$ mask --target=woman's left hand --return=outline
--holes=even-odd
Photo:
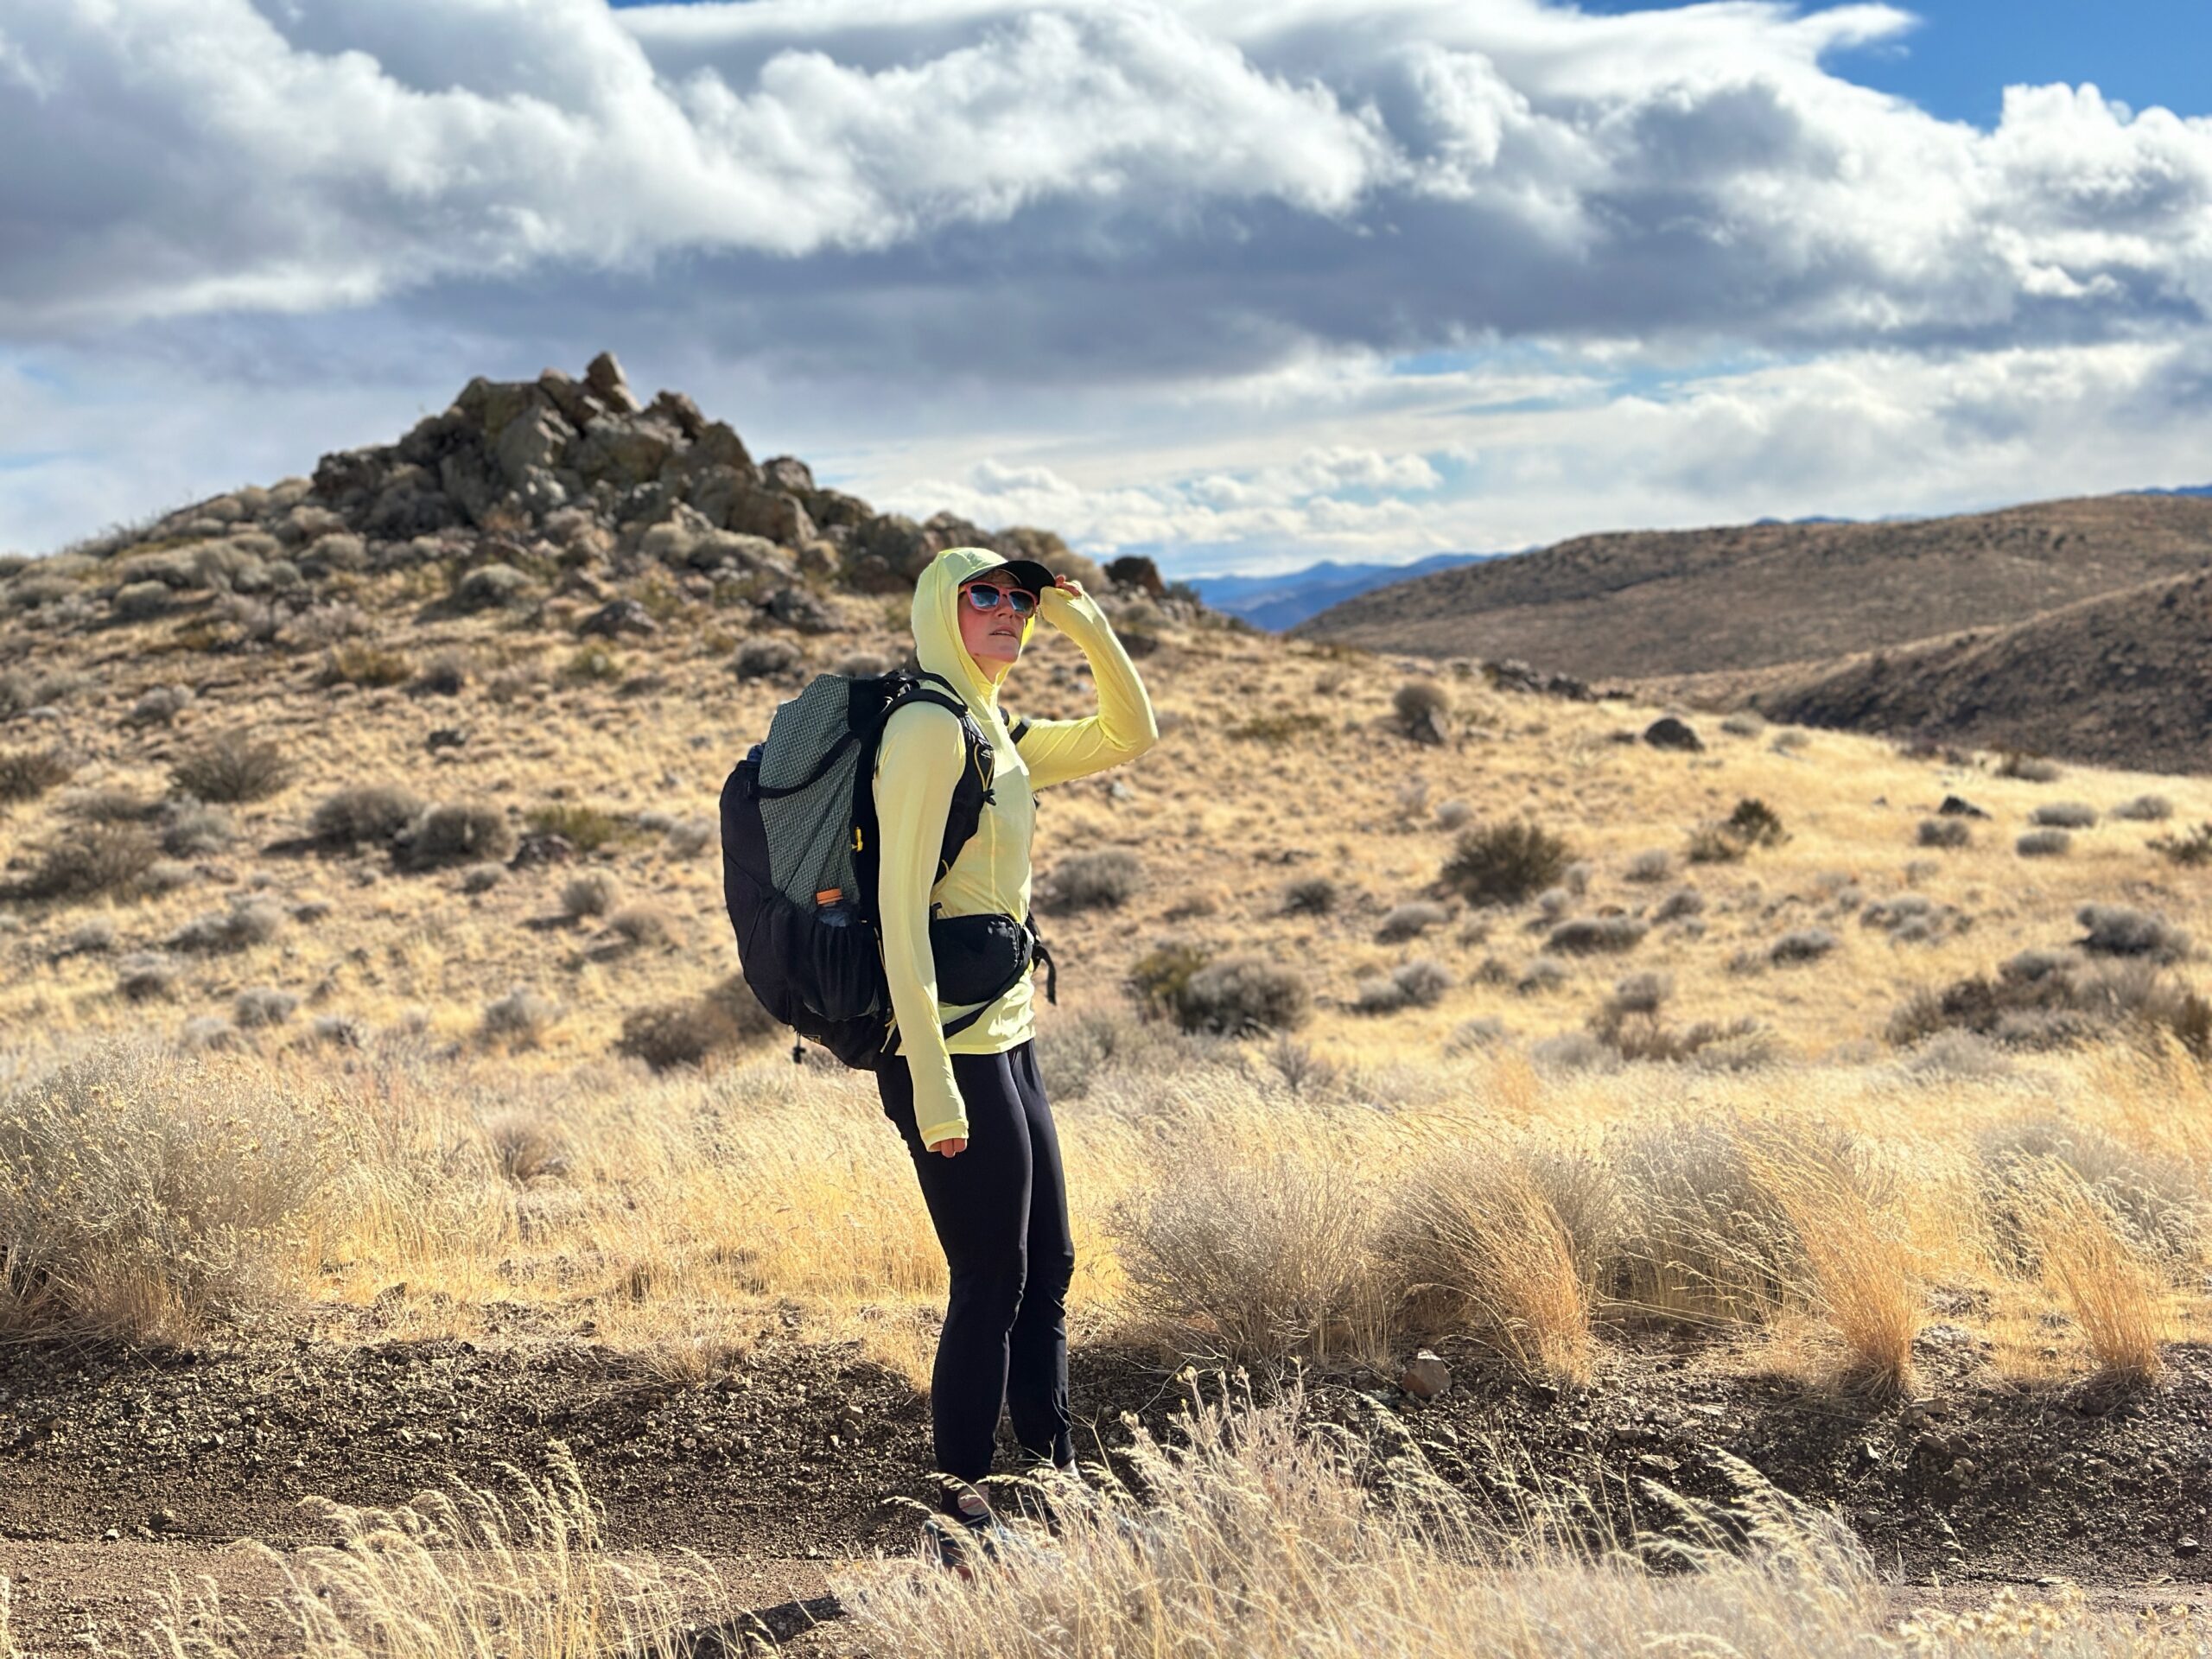
[[[1077,580],[1065,575],[1056,575],[1053,585],[1040,594],[1038,615],[1057,628],[1063,627],[1067,606],[1088,597]]]

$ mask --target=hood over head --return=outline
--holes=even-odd
[[[957,611],[959,586],[985,571],[1010,564],[1027,587],[1030,561],[1010,562],[991,549],[957,546],[941,550],[916,581],[911,619],[918,659],[922,668],[939,675],[957,688],[996,747],[1012,747],[997,702],[998,682],[971,657],[961,639]]]

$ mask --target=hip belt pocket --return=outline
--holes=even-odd
[[[1032,940],[1028,930],[1017,919],[998,912],[933,918],[929,924],[929,936],[935,964],[939,1001],[957,1006],[986,1003],[995,1000],[1017,983],[1032,963]]]

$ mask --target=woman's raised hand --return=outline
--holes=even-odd
[[[1058,627],[1066,604],[1088,597],[1076,579],[1062,575],[1055,576],[1053,586],[1046,589],[1039,597],[1039,615]]]

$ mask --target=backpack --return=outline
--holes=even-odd
[[[874,1071],[889,1054],[894,1020],[882,959],[876,895],[880,860],[873,783],[877,749],[889,715],[914,701],[938,704],[960,718],[967,759],[951,798],[935,875],[940,880],[976,829],[994,779],[995,752],[958,694],[940,675],[901,670],[880,676],[821,675],[776,709],[766,740],[754,745],[726,779],[720,802],[725,899],[747,983],[772,1017],[794,1029],[793,1061],[804,1063],[803,1039],[816,1040],[850,1068]],[[942,1003],[976,1006],[943,1026],[948,1039],[973,1022],[1038,961],[1047,968],[1047,1000],[1056,1001],[1056,971],[1031,918],[1001,915],[938,916],[932,903],[929,930]]]

